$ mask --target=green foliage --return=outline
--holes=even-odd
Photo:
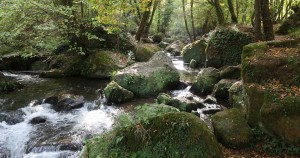
[[[285,141],[279,138],[271,136],[265,133],[261,130],[257,128],[254,128],[253,131],[255,140],[253,146],[254,149],[260,151],[258,152],[266,153],[270,155],[277,156],[287,156],[285,155],[292,156],[299,156],[300,154],[300,147],[298,147],[294,145],[286,143]],[[256,144],[261,144],[262,146],[258,148],[254,146]]]
[[[18,88],[19,87],[21,86],[17,84],[18,83],[7,81],[0,81],[0,92],[5,92],[12,91]]]

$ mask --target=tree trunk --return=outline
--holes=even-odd
[[[274,36],[273,25],[270,12],[269,5],[269,1],[267,0],[261,0],[261,12],[263,24],[263,27],[265,38],[267,41],[274,40]]]
[[[237,17],[234,11],[233,3],[232,0],[227,0],[228,5],[231,16],[232,23],[237,23]]]
[[[195,27],[193,13],[193,8],[194,0],[191,0],[191,21],[192,25],[193,37],[193,41],[196,41],[196,36]]]
[[[148,20],[150,16],[150,11],[149,7],[150,8],[152,4],[152,1],[148,2],[146,11],[144,12],[143,13],[142,18],[139,25],[138,30],[136,34],[136,37],[135,37],[137,41],[141,41],[140,40],[145,30]]]
[[[255,32],[255,40],[258,41],[262,40],[261,24],[261,0],[255,0],[254,9],[255,7],[255,21],[254,25],[256,26],[254,26]]]
[[[154,2],[150,18],[147,23],[142,36],[143,37],[147,38],[149,33],[150,28],[153,21],[156,9],[160,1],[159,0],[155,0],[155,2]]]
[[[219,25],[223,25],[225,22],[225,20],[223,12],[220,5],[219,0],[214,0],[214,6],[216,10],[218,20],[219,24]]]
[[[193,41],[193,39],[190,32],[188,27],[186,15],[185,6],[185,0],[182,0],[183,9],[184,21],[186,30],[188,35],[189,35],[190,41]]]

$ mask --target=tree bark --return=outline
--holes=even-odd
[[[184,19],[185,26],[187,33],[188,34],[191,41],[193,41],[193,39],[189,30],[186,16],[185,5],[185,0],[182,0],[183,11]]]
[[[255,0],[254,8],[255,10],[255,20],[254,24],[255,34],[255,40],[258,41],[262,40],[261,24],[261,0]]]
[[[153,0],[156,2],[154,2],[150,18],[147,22],[147,23],[142,36],[143,37],[147,38],[149,33],[150,27],[153,21],[156,9],[159,4],[160,1],[158,0]]]
[[[274,40],[274,33],[272,20],[269,7],[269,1],[267,0],[261,0],[261,14],[263,23],[263,27],[265,38],[267,41]]]
[[[216,11],[219,24],[219,25],[223,25],[225,22],[225,20],[223,12],[220,5],[219,0],[214,0],[214,4]]]
[[[151,1],[149,2],[148,2],[146,11],[144,12],[143,13],[142,18],[139,25],[138,30],[136,34],[136,37],[135,37],[137,41],[140,41],[141,37],[142,37],[143,33],[145,30],[147,23],[148,20],[150,16],[150,11],[149,7],[150,8],[152,4],[152,1]]]
[[[232,0],[227,0],[228,5],[231,16],[231,19],[233,23],[237,23],[238,21],[237,22],[237,17],[234,11],[233,3]]]
[[[191,0],[191,19],[192,27],[193,37],[193,41],[196,41],[196,37],[195,26],[194,22],[193,9],[194,0]]]

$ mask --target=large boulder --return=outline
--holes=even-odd
[[[126,67],[127,63],[127,59],[126,55],[119,53],[112,52],[108,51],[101,51],[89,54],[88,58],[85,60],[81,70],[81,75],[85,77],[94,78],[107,78],[112,76],[113,72],[114,72],[121,69]]]
[[[251,129],[244,118],[240,115],[238,110],[234,108],[231,109],[223,111],[217,113],[212,116],[212,126],[213,124],[215,134],[219,142],[221,142],[224,146],[235,149],[240,149],[244,148],[249,147],[254,137]]]
[[[162,157],[169,158],[178,158],[187,157],[196,158],[200,157],[211,158],[222,158],[222,153],[218,144],[214,136],[204,122],[192,114],[181,112],[176,112],[174,113],[169,113],[159,116],[151,118],[146,121],[126,128],[122,128],[99,138],[92,139],[87,143],[85,152],[82,157],[142,157],[160,158]]]
[[[0,70],[7,70],[24,71],[29,70],[30,66],[33,62],[41,60],[40,59],[40,57],[35,57],[37,56],[31,57],[23,57],[21,53],[9,53],[2,56],[0,56]]]
[[[206,95],[210,94],[213,90],[214,86],[220,79],[219,70],[215,69],[216,68],[208,67],[210,68],[205,68],[200,71],[197,76],[196,82],[192,84],[191,91],[198,93],[199,93],[202,95]]]
[[[208,44],[207,52],[207,59],[206,64],[208,67],[212,67],[219,68],[223,66],[230,65],[237,65],[241,63],[241,57],[242,51],[244,46],[252,42],[253,40],[252,36],[248,34],[238,31],[237,28],[217,28],[219,29],[213,31],[211,34]]]
[[[300,28],[300,6],[294,6],[293,5],[292,10],[295,12],[287,18],[282,24],[276,32],[277,34],[286,35],[296,30],[299,30]]]
[[[122,87],[134,93],[135,96],[140,97],[147,97],[151,96],[156,95],[164,91],[172,88],[176,86],[179,82],[179,74],[177,71],[168,55],[163,52],[157,52],[148,62],[136,63],[124,69],[117,72],[113,79],[114,81]]]
[[[196,66],[201,67],[205,66],[205,62],[206,58],[205,50],[207,45],[206,46],[206,41],[203,39],[196,41],[187,45],[182,49],[181,54],[183,57],[184,62],[189,63],[193,60],[197,61],[196,62]]]
[[[135,47],[133,52],[135,57],[135,60],[139,62],[144,62],[149,60],[154,54],[160,50],[160,49],[157,45],[148,43],[138,43]]]
[[[130,100],[133,99],[134,95],[133,93],[125,89],[117,84],[116,82],[112,81],[105,87],[104,91],[105,97],[106,97],[108,102],[119,103],[125,102]]]
[[[154,34],[152,38],[155,43],[158,43],[162,42],[162,41],[165,36],[163,33],[156,33],[158,34]]]
[[[236,82],[236,80],[224,79],[220,80],[214,87],[213,92],[214,97],[219,101],[220,100],[228,100],[229,98],[229,90],[232,85]]]
[[[244,91],[245,89],[246,98],[245,102],[247,107],[247,120],[250,125],[255,126],[261,125],[267,132],[282,138],[290,143],[294,143],[300,146],[300,128],[298,128],[300,123],[300,108],[299,104],[300,96],[300,52],[298,48],[294,48],[298,45],[297,41],[290,40],[279,42],[277,41],[256,43],[248,45],[244,48],[242,59],[242,76]]]
[[[176,56],[180,55],[180,53],[185,45],[184,43],[179,40],[178,40],[174,42],[169,45],[165,48],[165,51],[171,53],[171,54]]]

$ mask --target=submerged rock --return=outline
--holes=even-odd
[[[114,81],[112,81],[105,87],[104,91],[105,97],[106,97],[108,102],[119,103],[125,102],[130,100],[133,99],[134,95],[133,93],[127,90],[120,86]]]
[[[155,117],[149,119],[145,122],[131,126],[127,128],[122,128],[109,133],[101,137],[90,140],[86,145],[86,152],[81,156],[84,158],[92,156],[107,157],[112,157],[110,156],[119,157],[121,156],[126,157],[148,157],[159,158],[164,157],[168,158],[197,157],[221,158],[222,154],[221,150],[214,136],[203,121],[193,114],[182,112],[178,112],[174,113],[170,113]],[[116,138],[119,138],[122,137],[118,142]],[[112,153],[111,151],[117,151]]]
[[[136,63],[122,70],[117,72],[113,79],[117,84],[126,89],[134,93],[135,96],[140,97],[147,97],[155,95],[170,89],[176,86],[179,82],[179,74],[173,64],[171,60],[166,53],[162,52],[157,52],[148,62]]]
[[[219,112],[212,116],[212,122],[214,129],[215,134],[217,137],[218,141],[228,148],[239,149],[245,148],[250,146],[250,144],[254,137],[251,129],[244,118],[240,115],[238,110],[234,108],[231,109]]]

